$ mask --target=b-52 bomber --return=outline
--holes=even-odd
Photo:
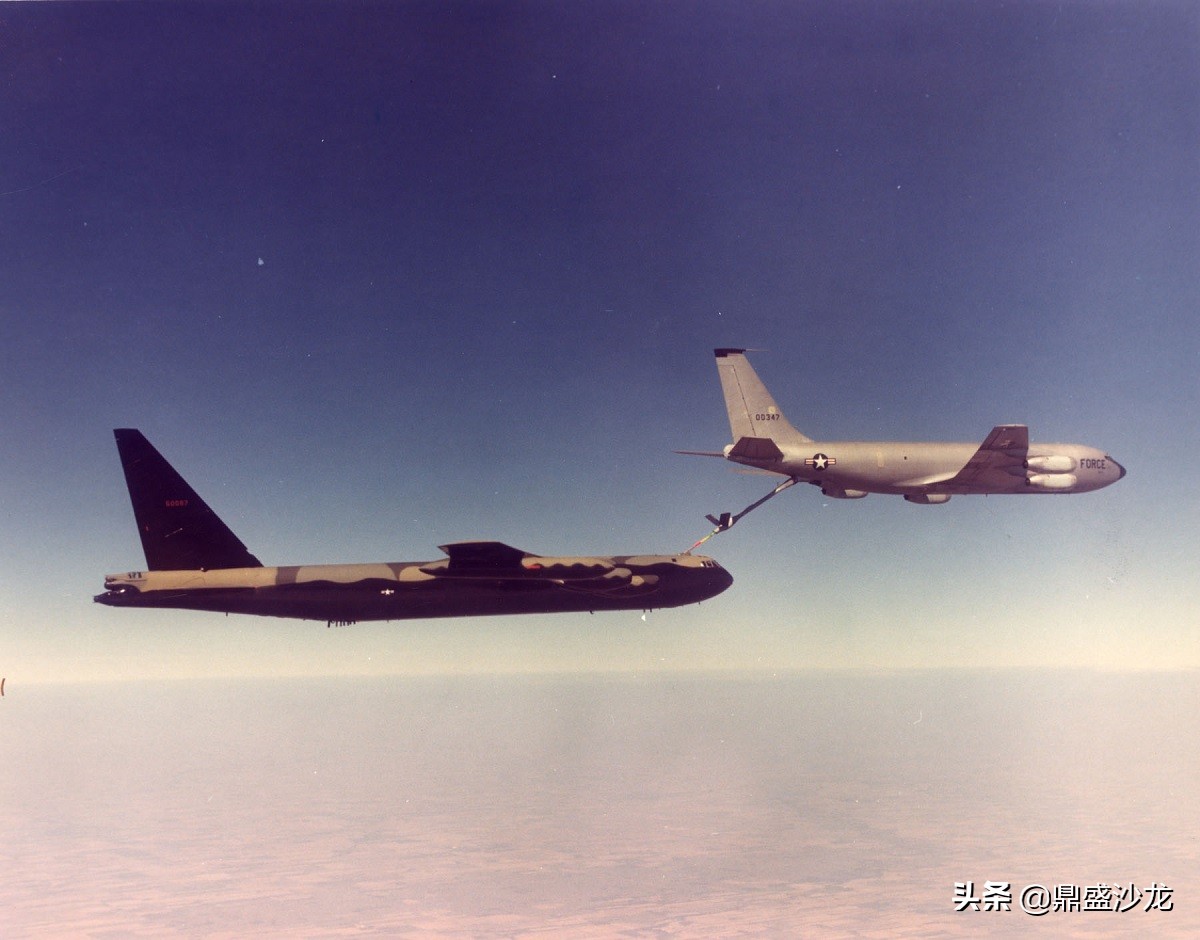
[[[1106,452],[1081,444],[1031,443],[1025,424],[996,425],[981,443],[816,441],[800,432],[789,422],[746,358],[744,349],[721,348],[714,351],[733,439],[721,452],[679,451],[686,454],[720,457],[745,466],[786,477],[770,494],[736,515],[708,516],[719,532],[735,523],[739,518],[788,487],[801,482],[817,485],[825,496],[840,499],[860,499],[871,493],[901,495],[909,502],[922,505],[944,504],[958,494],[1065,494],[1092,491],[1109,485],[1124,477],[1126,470]]]
[[[93,600],[112,607],[171,608],[321,620],[332,626],[364,621],[510,614],[655,609],[697,603],[728,589],[733,579],[714,559],[689,554],[594,557],[543,557],[494,541],[458,542],[440,547],[447,557],[431,561],[267,567],[259,561],[137,429],[116,429],[114,433],[145,555],[147,570],[105,576],[105,591]]]

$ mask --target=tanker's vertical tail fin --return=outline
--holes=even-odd
[[[147,563],[148,570],[184,570],[261,567],[261,563],[137,429],[115,429],[114,433]]]
[[[802,443],[812,441],[791,425],[748,361],[742,349],[714,349],[719,376],[725,399],[733,441],[737,442],[743,439],[761,439],[784,443]]]

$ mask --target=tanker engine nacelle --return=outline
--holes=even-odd
[[[1049,455],[1045,456],[1028,456],[1024,464],[1027,469],[1045,473],[1068,473],[1075,470],[1077,466],[1077,459],[1064,455]]]
[[[822,486],[821,492],[828,497],[839,499],[860,499],[867,496],[869,492],[852,489],[844,489],[839,487],[827,486]]]
[[[1066,490],[1075,486],[1077,479],[1074,474],[1066,473],[1055,473],[1051,474],[1034,474],[1027,478],[1027,485],[1034,488],[1053,491],[1058,490]]]
[[[909,502],[921,505],[933,505],[946,503],[951,499],[951,494],[937,493],[932,494],[905,494],[904,499]]]

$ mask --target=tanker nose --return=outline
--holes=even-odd
[[[1117,480],[1124,478],[1127,472],[1123,465],[1106,454],[1106,460],[1109,461],[1117,468],[1118,472]]]

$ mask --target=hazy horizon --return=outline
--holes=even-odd
[[[1066,674],[967,676],[945,672],[927,676],[813,676],[772,679],[671,677],[480,677],[353,680],[212,680],[45,688],[6,695],[0,727],[0,801],[6,935],[357,936],[948,936],[974,932],[1076,936],[1194,936],[1200,923],[1191,895],[1200,883],[1196,840],[1200,755],[1194,746],[1200,691],[1192,678]],[[1162,883],[1173,889],[1174,910],[1028,915],[1018,910],[954,912],[954,882],[992,880],[1024,884]]]

